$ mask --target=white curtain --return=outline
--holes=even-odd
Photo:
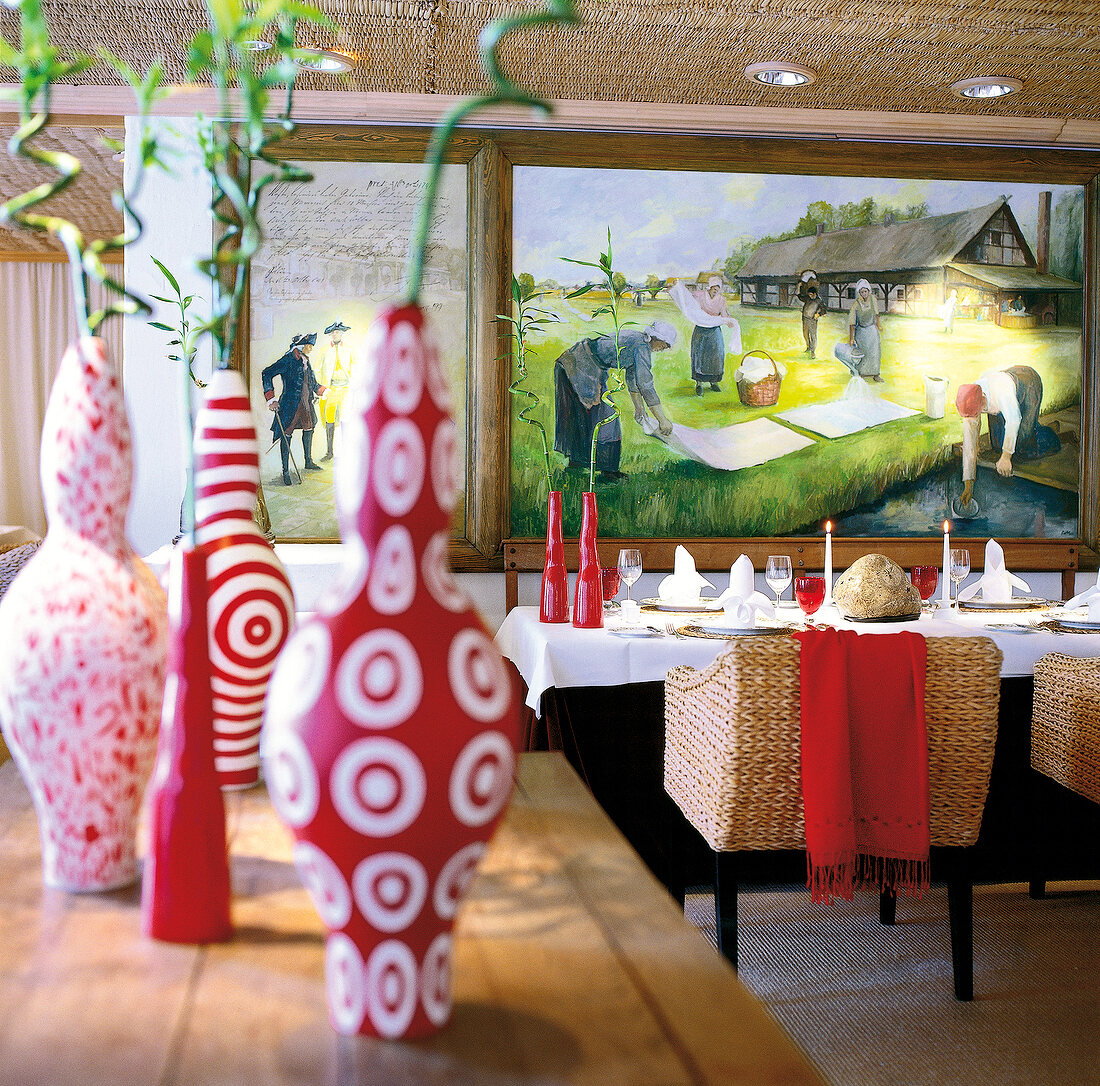
[[[24,526],[42,536],[47,528],[39,482],[39,443],[46,404],[63,351],[78,331],[67,263],[53,262],[0,262],[0,524]],[[122,321],[115,316],[101,325],[100,332],[121,371]],[[103,305],[104,291],[93,283],[91,290],[92,309]]]

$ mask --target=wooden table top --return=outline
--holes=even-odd
[[[461,1084],[586,1083],[592,1086],[821,1083],[800,1052],[721,958],[688,923],[581,784],[561,754],[524,754],[513,804],[482,863],[456,927],[454,1020],[429,1041],[389,1042],[337,1036],[328,1023],[323,983],[323,929],[290,862],[291,842],[261,789],[228,795],[236,935],[228,945],[196,948],[157,943],[140,934],[138,889],[91,895],[68,895],[42,887],[38,835],[30,800],[12,762],[0,767],[0,1081],[14,1084],[239,1084]]]

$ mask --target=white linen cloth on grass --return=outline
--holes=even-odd
[[[876,395],[861,377],[853,377],[840,400],[795,408],[777,413],[776,417],[828,438],[837,438],[888,422],[918,414],[916,410],[903,407]]]
[[[1005,602],[1011,599],[1014,586],[1030,593],[1028,583],[1009,572],[1005,567],[1003,548],[996,540],[991,539],[986,543],[984,571],[978,581],[968,586],[957,594],[959,601],[965,602],[973,598],[980,589],[983,602]]]
[[[662,440],[678,454],[716,469],[729,471],[762,464],[815,444],[814,439],[798,433],[765,417],[716,429],[697,429],[674,423],[672,434],[667,436],[659,434],[657,422],[648,416],[640,423],[645,432]]]

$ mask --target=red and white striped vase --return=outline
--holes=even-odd
[[[330,1018],[337,1031],[393,1038],[427,1035],[448,1022],[451,1009],[451,930],[459,903],[512,790],[518,720],[510,679],[493,641],[449,570],[447,552],[452,510],[460,489],[454,424],[439,359],[418,306],[383,310],[370,329],[366,359],[355,372],[342,417],[343,452],[334,483],[345,554],[340,586],[293,635],[278,662],[266,702],[263,742],[266,777],[275,807],[295,835],[294,862],[327,928],[326,973]]]
[[[195,539],[207,554],[209,646],[214,714],[215,765],[223,789],[240,789],[254,786],[259,780],[259,748],[264,698],[273,665],[289,634],[294,618],[294,598],[284,567],[252,518],[259,482],[259,452],[245,384],[237,370],[215,370],[206,388],[195,425]]]
[[[33,798],[40,830],[45,885],[68,891],[108,890],[137,879],[136,832],[139,809],[155,756],[165,674],[167,626],[165,593],[124,537],[133,474],[130,432],[118,376],[101,339],[87,337],[68,347],[55,380],[44,419],[40,461],[43,496],[49,525],[45,540],[0,602],[0,727]]]

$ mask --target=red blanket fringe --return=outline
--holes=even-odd
[[[918,859],[906,859],[858,854],[849,861],[816,865],[807,851],[807,886],[811,893],[811,900],[816,903],[830,904],[834,898],[852,901],[854,889],[866,889],[880,892],[891,891],[897,896],[903,891],[906,896],[921,898],[930,885],[930,866],[928,858]]]

